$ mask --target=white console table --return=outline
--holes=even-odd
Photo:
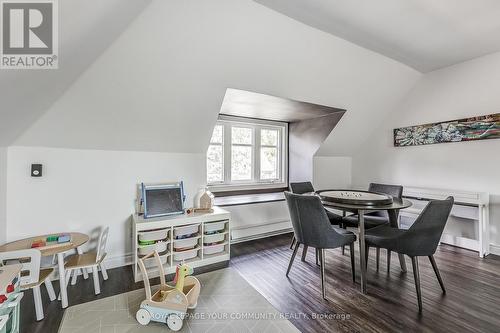
[[[154,232],[164,232],[166,236],[161,242],[164,248],[166,244],[166,250],[160,253],[160,257],[166,274],[174,273],[177,264],[184,260],[175,260],[176,256],[188,252],[196,252],[196,256],[184,261],[194,268],[230,260],[230,213],[219,207],[214,207],[213,213],[197,213],[177,215],[156,218],[144,219],[144,217],[136,214],[133,215],[133,226],[132,239],[134,258],[133,270],[134,274],[134,278],[136,282],[143,279],[138,263],[140,255],[139,250],[139,235]],[[225,228],[216,234],[225,239],[216,246],[224,246],[221,252],[210,254],[206,254],[212,245],[205,245],[205,238],[212,236],[204,232],[211,223],[223,223]],[[174,245],[178,241],[190,241],[188,240],[197,241],[194,249],[186,251],[176,251]],[[145,264],[149,277],[155,277],[159,274],[154,257],[146,260]],[[196,231],[191,236],[176,240],[174,234],[176,231],[189,226],[193,227]]]
[[[489,254],[489,236],[490,232],[489,225],[489,194],[482,192],[474,192],[454,190],[414,187],[404,187],[403,197],[413,202],[413,206],[400,212],[400,223],[402,228],[409,227],[418,216],[429,200],[443,199],[449,196],[454,196],[455,202],[449,218],[458,218],[478,224],[478,235],[477,239],[472,239],[444,233],[440,242],[452,245],[473,250],[478,252],[481,258]]]

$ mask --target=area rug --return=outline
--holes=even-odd
[[[202,286],[197,308],[193,310],[188,310],[189,315],[184,321],[183,328],[178,332],[190,332],[194,333],[203,332],[256,332],[260,333],[267,332],[271,333],[284,332],[300,332],[243,278],[232,267],[219,270],[203,274],[197,276]],[[106,298],[69,307],[65,312],[58,333],[97,332],[103,333],[160,332],[170,332],[166,324],[151,322],[146,326],[142,326],[136,321],[135,316],[141,302],[145,297],[144,288]]]

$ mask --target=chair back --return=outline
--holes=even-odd
[[[334,248],[340,246],[344,239],[342,235],[338,233],[332,228],[328,217],[319,197],[312,195],[302,195],[289,192],[285,192],[285,196],[287,203],[295,236],[298,242],[305,245],[318,248]]]
[[[405,234],[402,240],[401,246],[405,248],[404,253],[412,256],[429,256],[434,254],[437,248],[447,221],[454,203],[454,198],[450,196],[444,200],[434,200],[430,201],[412,225]]]
[[[391,196],[395,199],[402,199],[403,190],[403,186],[398,185],[394,185],[374,183],[370,183],[368,191],[372,192],[376,192],[386,194]],[[374,211],[376,212],[372,212],[368,215],[376,216],[380,216],[388,218],[388,214],[387,211]]]
[[[109,227],[105,227],[100,234],[98,243],[97,248],[97,258],[96,256],[97,261],[100,261],[105,257],[106,253],[106,247],[108,236],[109,231]]]
[[[4,265],[17,264],[21,264],[22,266],[21,270],[20,283],[21,288],[29,284],[37,283],[39,280],[41,253],[38,249],[26,249],[24,250],[20,250],[5,252],[0,252],[0,260]]]
[[[292,193],[298,194],[302,194],[306,193],[313,192],[315,191],[313,186],[311,182],[296,182],[294,183],[290,183],[290,189]]]

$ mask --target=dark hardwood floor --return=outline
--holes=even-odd
[[[409,268],[408,273],[401,273],[396,256],[393,256],[390,274],[386,273],[385,251],[382,250],[380,271],[375,271],[375,251],[371,252],[368,269],[368,295],[359,293],[359,273],[357,273],[357,284],[352,283],[348,250],[343,257],[339,249],[327,251],[327,302],[321,299],[319,269],[315,264],[314,249],[309,250],[306,263],[301,262],[299,252],[289,277],[285,278],[285,271],[292,251],[288,249],[290,234],[233,245],[230,266],[234,268],[278,310],[287,316],[292,323],[303,332],[500,332],[500,258],[492,255],[482,260],[473,252],[445,245],[439,247],[435,257],[448,292],[443,295],[427,257],[419,259],[424,309],[422,315],[418,314],[417,302],[410,262],[406,260]],[[102,293],[97,298],[93,293],[92,279],[84,280],[80,278],[77,286],[69,286],[69,301],[72,305],[110,296],[143,287],[141,283],[134,283],[131,267],[109,270],[109,280],[102,283]],[[63,313],[59,302],[49,303],[45,290],[42,295],[46,317],[42,322],[35,322],[32,292],[27,292],[22,302],[21,332],[57,332]],[[217,269],[225,265],[216,265],[203,270]]]

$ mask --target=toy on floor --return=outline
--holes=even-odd
[[[179,331],[182,327],[184,318],[188,309],[195,309],[201,288],[200,282],[195,277],[190,276],[193,272],[192,268],[184,263],[177,266],[174,281],[175,286],[166,285],[164,270],[158,252],[155,251],[138,260],[143,277],[146,294],[146,298],[141,304],[139,309],[136,314],[137,321],[142,325],[147,325],[152,320],[158,322],[166,323],[169,328],[174,331]],[[155,256],[160,276],[160,284],[159,289],[156,293],[152,294],[148,276],[144,260]]]

